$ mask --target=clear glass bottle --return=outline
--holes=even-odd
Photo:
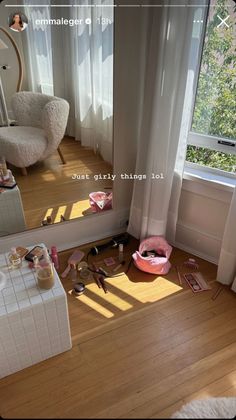
[[[8,256],[10,267],[11,268],[13,269],[20,268],[22,264],[22,260],[20,256],[17,252],[15,247],[13,247],[12,246],[11,251]]]
[[[76,282],[77,282],[78,278],[78,276],[76,264],[72,263],[70,265],[71,269],[70,267],[70,279],[73,283]]]
[[[122,263],[124,260],[123,248],[123,244],[119,244],[119,253],[118,258],[120,263]]]
[[[39,287],[43,289],[49,289],[53,287],[54,283],[54,275],[53,264],[48,253],[47,249],[44,249],[43,254],[43,258],[39,260],[40,259],[34,259],[34,265],[35,267],[38,284]]]

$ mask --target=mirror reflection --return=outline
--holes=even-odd
[[[59,223],[80,217],[111,209],[112,203],[113,117],[113,7],[111,2],[104,1],[88,2],[76,6],[70,0],[68,6],[54,7],[48,1],[44,4],[34,6],[34,2],[28,0],[16,4],[16,8],[8,7],[9,2],[5,1],[1,3],[0,24],[0,236],[55,223]]]

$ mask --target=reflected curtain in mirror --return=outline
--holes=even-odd
[[[113,28],[114,22],[113,7],[105,7],[114,4],[110,1],[96,1],[102,7],[89,7],[95,5],[95,1],[90,2],[84,0],[83,5],[88,7],[52,8],[29,7],[25,6],[25,12],[30,17],[30,21],[25,39],[27,50],[27,70],[30,76],[32,90],[52,94],[66,99],[70,104],[70,112],[67,130],[68,134],[81,142],[82,146],[88,146],[99,152],[105,161],[112,163],[113,113]],[[31,53],[36,50],[36,55]],[[63,24],[67,20],[69,24]]]
[[[37,22],[42,20],[49,21],[51,13],[49,7],[32,7],[26,6],[34,3],[28,0],[24,7],[24,12],[29,18],[29,23],[27,29],[23,34],[23,39],[25,62],[29,90],[50,95],[54,95],[53,82],[52,57],[51,26],[49,25],[37,25]]]

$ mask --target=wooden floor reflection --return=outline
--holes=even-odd
[[[67,163],[63,166],[57,152],[49,158],[28,168],[28,175],[24,177],[19,169],[12,167],[11,168],[20,189],[25,215],[27,228],[31,229],[40,226],[42,221],[50,215],[53,223],[60,222],[62,216],[67,220],[69,220],[91,214],[89,199],[89,193],[93,191],[103,191],[107,192],[112,190],[112,180],[94,180],[94,175],[112,173],[112,166],[103,160],[100,155],[96,155],[91,148],[84,147],[77,141],[70,137],[65,137],[62,142],[60,148]],[[73,174],[82,175],[88,175],[90,179],[72,179]]]

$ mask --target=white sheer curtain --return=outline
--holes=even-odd
[[[22,34],[24,50],[26,78],[28,83],[29,90],[36,92],[39,92],[51,95],[54,95],[53,86],[52,56],[51,33],[51,29],[49,25],[41,24],[36,24],[36,21],[40,21],[43,19],[50,19],[50,7],[28,7],[36,2],[32,0],[28,0],[24,2],[24,12],[28,18],[29,22],[26,30]],[[50,4],[50,1],[44,1],[40,4]]]
[[[234,190],[225,227],[222,243],[219,261],[218,266],[217,277],[217,281],[223,284],[232,286],[232,290],[236,293],[236,225],[235,221],[236,215],[236,187]]]
[[[112,164],[113,118],[113,28],[114,24],[113,7],[112,0],[87,0],[79,1],[75,4],[81,7],[63,7],[64,1],[58,0],[57,5],[62,7],[26,7],[35,4],[35,0],[25,0],[24,12],[29,18],[29,25],[24,32],[26,59],[26,71],[30,90],[55,95],[67,99],[70,104],[70,112],[67,133],[81,141],[82,145],[92,147],[95,151],[97,148],[104,159]],[[51,25],[41,24],[36,24],[36,20],[51,19],[70,19],[71,24]],[[45,0],[41,3],[50,5],[50,1]],[[81,24],[72,24],[76,18]]]
[[[113,117],[113,13],[112,1],[89,1],[85,0],[82,7],[76,7],[53,11],[54,17],[65,16],[69,19],[76,19],[82,23],[60,29],[63,33],[61,49],[57,51],[53,48],[53,55],[56,61],[59,55],[63,54],[63,62],[54,68],[54,80],[55,94],[63,95],[71,104],[68,127],[68,134],[81,141],[82,145],[91,147],[95,150],[98,149],[104,159],[112,163]],[[53,43],[58,42],[58,28],[53,28],[54,32]],[[64,70],[64,82],[61,77],[62,66]],[[84,7],[89,4],[92,7]]]
[[[146,174],[147,179],[143,181],[136,181],[134,185],[128,231],[137,238],[142,238],[152,235],[165,235],[170,242],[174,241],[178,209],[178,204],[181,188],[186,149],[187,134],[189,129],[194,90],[194,79],[198,65],[201,40],[203,32],[203,23],[193,21],[195,16],[201,16],[200,20],[205,19],[206,11],[205,3],[201,1],[202,7],[194,6],[194,2],[185,1],[186,6],[191,3],[191,7],[175,7],[155,8],[151,9],[145,23],[149,41],[148,46],[148,56],[142,113],[142,120],[138,143],[138,149],[136,167],[136,174]],[[169,4],[173,6],[171,0]]]

